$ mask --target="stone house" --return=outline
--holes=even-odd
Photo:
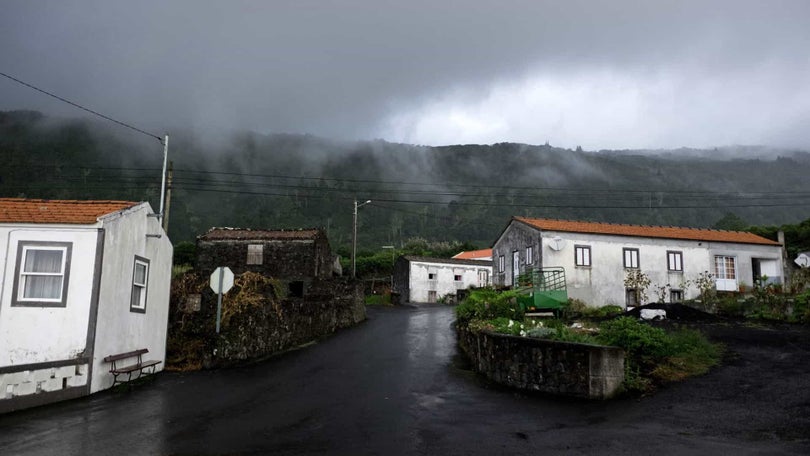
[[[783,248],[780,243],[746,232],[655,226],[646,226],[513,217],[493,245],[493,281],[496,286],[513,286],[520,275],[532,269],[562,266],[565,272],[568,297],[580,299],[593,306],[634,304],[635,291],[624,286],[628,271],[640,270],[651,279],[650,292],[658,286],[665,289],[665,302],[676,302],[697,297],[699,292],[693,281],[702,273],[710,273],[718,291],[737,291],[756,282],[783,283]],[[652,292],[650,299],[662,299]]]
[[[219,266],[227,266],[237,275],[250,271],[285,281],[289,284],[291,294],[299,296],[304,294],[313,280],[332,278],[335,260],[332,254],[326,233],[321,229],[279,230],[264,230],[225,228],[213,228],[197,238],[197,261],[195,269],[205,276],[211,273]]]

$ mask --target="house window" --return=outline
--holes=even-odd
[[[667,251],[667,263],[669,271],[674,271],[683,272],[683,267],[682,252],[678,251]]]
[[[149,271],[149,260],[136,256],[134,262],[131,299],[130,307],[130,311],[144,313],[146,308],[147,291]]]
[[[639,250],[634,248],[623,248],[624,268],[633,269],[639,269]]]
[[[455,275],[454,276],[454,281],[461,281],[462,279],[462,275],[458,274],[457,274]]]
[[[683,291],[681,290],[676,290],[674,289],[670,291],[670,302],[673,303],[679,303],[683,301]]]
[[[527,265],[529,265],[533,264],[533,246],[527,246],[526,249],[525,261]]]
[[[505,271],[505,259],[504,255],[500,255],[499,258],[498,271],[502,273]]]
[[[17,259],[12,306],[61,307],[66,306],[66,300],[72,247],[72,243],[65,243],[45,242],[41,243],[27,242],[20,242]]]
[[[727,256],[715,256],[715,277],[718,279],[726,279],[731,280],[736,279],[735,257]]]
[[[625,293],[625,302],[626,306],[631,307],[635,307],[640,305],[639,299],[640,297],[637,288],[626,288]]]
[[[736,259],[732,256],[724,256],[720,255],[715,257],[714,272],[715,270],[715,283],[717,291],[737,291],[736,268]]]
[[[591,267],[591,247],[589,246],[575,245],[575,262],[576,266],[584,266]]]
[[[263,244],[249,244],[247,247],[247,254],[246,265],[259,265],[263,264]]]
[[[436,280],[436,273],[429,273],[428,275],[428,279],[431,280]]]

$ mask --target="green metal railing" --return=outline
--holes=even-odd
[[[563,308],[567,303],[568,299],[565,272],[564,268],[560,267],[550,267],[538,269],[529,269],[518,277],[518,284],[517,289],[523,291],[524,294],[518,297],[518,302],[525,311],[544,310],[557,310]]]

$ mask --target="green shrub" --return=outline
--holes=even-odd
[[[647,391],[653,387],[654,383],[662,383],[681,380],[690,376],[700,375],[719,363],[723,347],[711,343],[698,331],[682,329],[670,333],[628,317],[623,317],[603,324],[598,339],[601,343],[621,347],[626,351],[625,366],[625,388],[631,391]]]
[[[490,320],[501,317],[518,321],[522,321],[524,317],[524,312],[516,302],[515,298],[517,294],[515,291],[498,292],[491,288],[481,288],[470,292],[469,296],[456,307],[456,314],[459,322],[468,322],[475,319],[480,320]]]
[[[673,349],[665,331],[641,322],[634,318],[628,317],[622,317],[602,324],[598,338],[602,343],[623,348],[631,357],[646,361],[665,357],[671,354]]]

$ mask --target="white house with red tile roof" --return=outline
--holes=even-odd
[[[492,261],[492,249],[480,249],[482,250],[467,251],[463,251],[453,256],[452,258],[457,259],[471,260],[488,261]]]
[[[564,267],[569,298],[580,299],[592,306],[633,304],[634,293],[624,286],[628,271],[639,269],[651,279],[648,301],[659,301],[657,287],[664,287],[663,301],[676,302],[697,297],[699,293],[694,281],[702,273],[711,273],[717,290],[736,291],[764,278],[769,282],[781,283],[783,274],[782,244],[747,232],[654,226],[649,226],[513,217],[493,245],[493,278],[496,285],[509,286],[514,284],[517,276],[533,268]]]
[[[145,348],[149,350],[148,359],[163,361],[165,354],[172,256],[172,246],[148,203],[117,201],[79,201],[0,198],[0,359],[0,413],[90,394],[111,387],[113,382],[109,364],[102,361],[107,356]],[[155,369],[162,370],[163,362]]]

